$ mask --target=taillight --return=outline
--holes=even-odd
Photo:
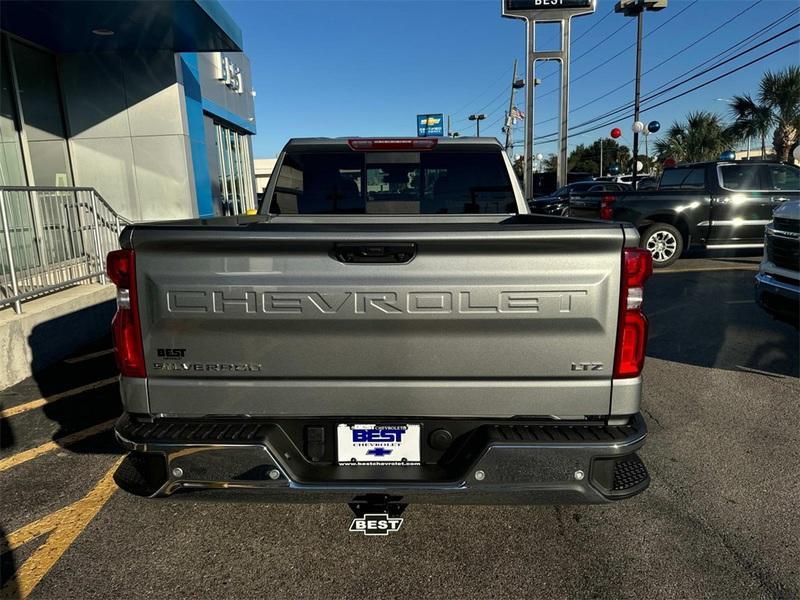
[[[114,352],[118,368],[122,376],[144,378],[146,374],[138,309],[135,270],[135,255],[133,250],[117,250],[109,253],[107,257],[106,268],[108,276],[117,287],[117,311],[112,322],[112,331],[114,343]]]
[[[620,308],[614,369],[614,378],[632,378],[640,375],[644,363],[648,330],[648,322],[642,311],[642,306],[645,282],[652,273],[652,256],[649,251],[637,248],[627,248],[623,250],[622,263],[620,299]]]
[[[612,220],[613,216],[613,204],[616,200],[616,196],[610,195],[602,195],[600,203],[600,218],[604,220]]]
[[[356,138],[348,140],[348,144],[351,149],[363,151],[367,150],[374,151],[407,150],[431,150],[436,147],[438,141],[437,138],[396,138],[392,139],[386,138]]]

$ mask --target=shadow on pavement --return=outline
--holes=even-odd
[[[11,448],[14,444],[14,435],[9,421],[6,417],[0,416],[0,449]],[[2,409],[2,404],[0,404],[0,409]]]
[[[650,332],[647,356],[698,366],[730,370],[745,370],[752,369],[776,375],[797,377],[800,373],[800,345],[797,329],[775,320],[757,306],[754,300],[754,272],[749,270],[733,271],[679,272],[658,272],[648,282],[645,295],[645,310],[650,322]]]
[[[118,417],[122,411],[116,365],[112,354],[105,354],[75,363],[62,362],[35,375],[34,380],[43,398],[84,387],[90,388],[44,405],[41,410],[48,419],[59,425],[52,439],[57,442],[68,436],[103,424]],[[63,445],[69,452],[99,454],[118,454],[122,451],[117,445],[111,430],[107,429],[95,435]],[[75,357],[109,349],[111,345],[110,336],[105,338],[76,352]]]
[[[14,552],[8,550],[9,546],[5,531],[0,526],[0,590],[2,590],[2,599],[15,600],[21,596],[19,596],[17,587],[14,583],[16,579],[16,564]]]
[[[0,447],[5,455],[41,445],[41,430],[53,431],[52,425],[43,426],[42,415],[58,425],[50,438],[70,452],[87,453],[119,454],[121,450],[116,445],[110,425],[103,426],[121,415],[121,403],[115,361],[111,352],[110,325],[114,304],[104,303],[86,311],[79,311],[38,324],[29,336],[28,341],[32,354],[32,369],[34,374],[31,378],[0,392],[0,405],[4,410],[18,411],[0,418]],[[64,361],[64,348],[76,347],[76,339],[89,341]],[[43,398],[49,401],[40,406],[25,407]],[[86,355],[93,355],[81,360]]]

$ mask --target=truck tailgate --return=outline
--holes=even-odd
[[[608,414],[617,323],[623,229],[613,224],[538,225],[519,218],[500,224],[497,219],[465,223],[409,223],[382,219],[372,223],[306,224],[294,222],[206,227],[137,226],[123,243],[134,248],[150,412],[170,415],[361,416],[546,416],[573,417]],[[375,253],[394,244],[413,249],[409,262],[344,262],[337,257],[341,244],[353,244]]]

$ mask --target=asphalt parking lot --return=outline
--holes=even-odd
[[[800,598],[800,379],[798,331],[767,316],[754,304],[752,283],[757,257],[718,259],[686,259],[655,275],[648,285],[645,307],[652,323],[645,377],[644,413],[651,433],[642,455],[654,480],[646,493],[617,505],[578,507],[486,507],[410,506],[402,530],[383,539],[349,533],[350,510],[344,505],[278,505],[185,500],[143,500],[116,489],[110,476],[121,457],[110,428],[121,409],[107,340],[35,378],[0,393],[0,541],[4,598],[377,598]]]

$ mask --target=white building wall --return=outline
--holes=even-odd
[[[133,220],[174,219],[196,216],[197,210],[182,85],[177,74],[176,56],[171,50],[132,54],[101,53],[62,55],[58,61],[76,186],[93,186],[122,215]]]

